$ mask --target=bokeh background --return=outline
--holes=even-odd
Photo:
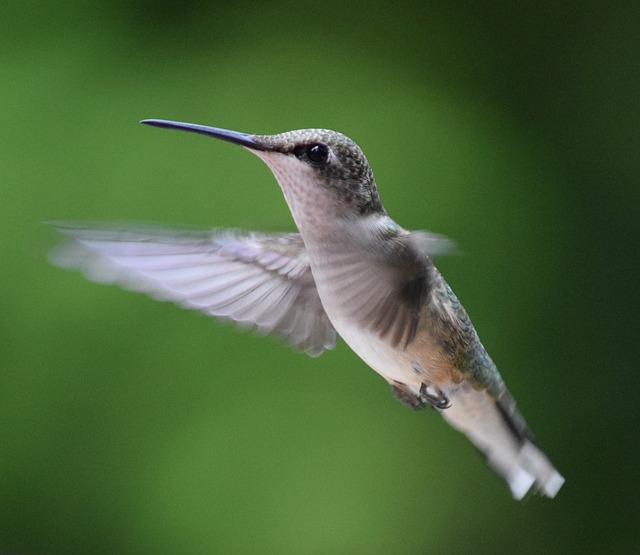
[[[634,2],[560,1],[321,2],[83,1],[48,2],[5,0],[0,6],[0,262],[0,554],[417,553],[640,553],[639,339],[640,145],[640,9]],[[344,345],[313,360],[277,343],[139,295],[96,284],[47,264],[46,254],[57,238],[42,222],[53,219],[158,221],[179,224],[292,231],[293,223],[277,185],[264,165],[242,149],[198,136],[140,126],[136,121],[150,117],[196,122],[249,132],[272,133],[303,127],[329,127],[344,132],[359,143],[372,163],[386,208],[404,227],[430,229],[455,239],[461,255],[439,259],[439,267],[462,300],[539,441],[568,480],[557,498],[516,502],[462,436],[445,425],[435,413],[413,413],[391,398],[385,383]]]

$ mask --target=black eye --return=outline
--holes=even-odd
[[[326,162],[328,158],[329,154],[329,150],[327,146],[323,144],[314,144],[308,146],[307,151],[307,156],[310,161],[317,164],[322,164]]]
[[[321,165],[327,162],[329,155],[329,148],[325,145],[321,143],[313,143],[311,144],[295,146],[294,152],[295,156],[300,159],[304,159],[315,165]]]

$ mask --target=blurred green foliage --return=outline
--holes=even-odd
[[[133,0],[53,3],[6,0],[0,7],[0,181],[2,190],[0,305],[0,554],[137,553],[638,553],[639,446],[638,307],[640,164],[640,8],[632,2],[336,2],[158,2]],[[293,224],[278,187],[264,165],[239,148],[203,138],[143,127],[135,122],[150,117],[198,122],[250,132],[271,133],[302,127],[329,127],[346,133],[359,143],[373,165],[386,209],[404,226],[441,232],[457,240],[463,255],[439,260],[439,266],[463,302],[541,444],[568,480],[556,499],[515,502],[465,440],[432,413],[416,414],[392,400],[383,381],[343,345],[317,359],[308,359],[279,345],[142,296],[91,283],[46,264],[46,251],[56,240],[41,222],[51,219],[136,220],[263,229],[292,229]]]

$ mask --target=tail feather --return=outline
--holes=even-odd
[[[464,433],[467,437],[485,456],[488,463],[500,477],[506,481],[514,498],[521,499],[531,490],[551,498],[555,496],[565,481],[544,454],[533,442],[521,416],[515,411],[514,405],[509,412],[485,391],[473,389],[470,385],[464,384],[448,393],[452,405],[442,412],[443,417],[454,427]]]

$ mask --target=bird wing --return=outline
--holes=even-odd
[[[415,337],[423,306],[429,299],[433,270],[430,256],[452,250],[452,242],[441,236],[427,232],[403,232],[375,237],[375,244],[362,243],[358,248],[336,249],[323,264],[322,275],[323,287],[329,290],[327,297],[334,299],[337,306],[334,310],[350,321],[354,321],[394,346],[405,350]]]
[[[175,302],[182,307],[199,310],[209,315],[234,321],[242,326],[255,328],[261,334],[275,333],[286,339],[291,346],[314,356],[335,346],[336,333],[327,316],[318,295],[304,244],[299,234],[260,234],[221,229],[203,231],[167,229],[137,225],[117,226],[62,222],[52,226],[70,239],[52,252],[51,261],[58,266],[80,270],[89,280],[117,284],[129,290],[144,292],[156,299]]]

